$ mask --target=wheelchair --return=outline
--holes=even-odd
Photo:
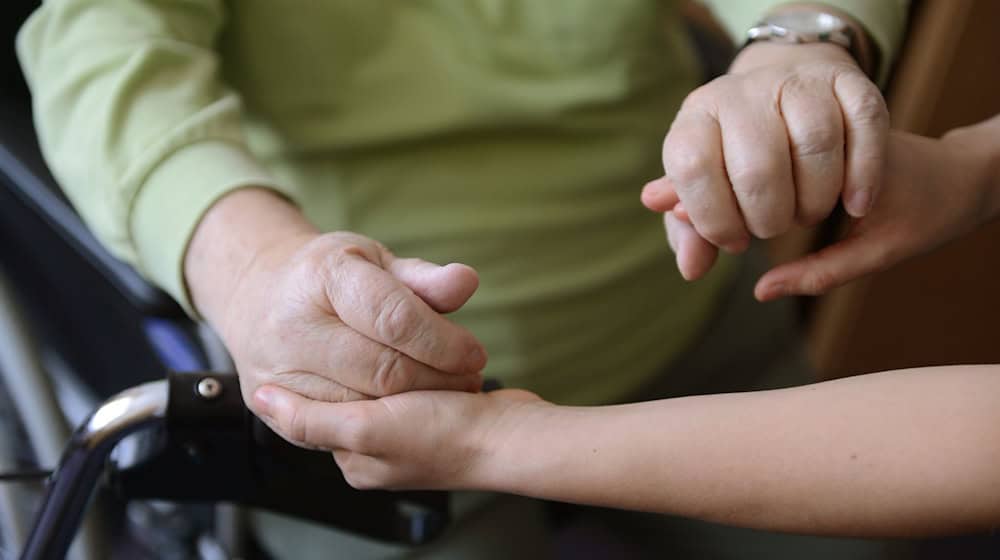
[[[0,398],[0,415],[6,423],[0,434],[0,554],[19,552],[22,559],[140,557],[139,553],[113,550],[105,537],[114,531],[147,532],[147,546],[160,558],[249,558],[239,507],[260,508],[309,520],[388,542],[421,545],[440,535],[449,522],[447,493],[358,491],[346,484],[329,453],[300,449],[279,438],[245,408],[228,354],[212,332],[188,320],[177,304],[103,249],[68,204],[43,163],[32,127],[30,100],[11,47],[0,53],[0,383],[7,398]],[[38,2],[11,2],[4,5],[0,33],[11,46],[17,30]],[[30,491],[30,478],[47,476],[32,527],[25,524],[39,493]],[[24,471],[25,463],[40,465],[33,473]]]

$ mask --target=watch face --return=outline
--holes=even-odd
[[[767,18],[767,23],[782,28],[800,33],[812,35],[821,35],[842,29],[844,23],[838,18],[830,14],[807,11],[790,11],[773,15]]]

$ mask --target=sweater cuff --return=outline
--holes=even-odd
[[[183,273],[183,267],[187,246],[204,213],[222,196],[237,189],[251,187],[270,188],[289,196],[260,164],[240,145],[224,141],[204,141],[181,148],[158,165],[150,174],[137,194],[129,218],[131,234],[136,253],[136,264],[141,272],[177,300],[190,316],[198,317],[190,299]]]

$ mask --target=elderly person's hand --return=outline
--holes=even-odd
[[[641,200],[650,208],[664,213],[670,244],[677,248],[679,269],[687,280],[698,278],[710,269],[720,248],[733,254],[744,251],[753,237],[770,238],[784,233],[797,224],[812,225],[826,217],[841,198],[850,216],[863,217],[875,201],[884,163],[889,120],[883,97],[845,49],[831,44],[788,45],[756,42],[743,49],[728,73],[689,94],[671,127],[662,148],[666,177],[646,185]],[[681,225],[670,212],[675,202],[674,191],[690,217],[691,226]]]
[[[440,315],[460,308],[478,287],[476,271],[463,265],[438,266],[421,260],[397,258],[379,243],[355,233],[318,233],[295,208],[271,192],[249,189],[229,194],[213,206],[198,227],[185,260],[185,271],[195,305],[219,332],[232,355],[238,371],[245,402],[256,413],[252,393],[264,383],[280,386],[311,400],[335,402],[381,396],[421,389],[479,390],[487,353],[470,332]],[[307,447],[317,445],[309,436],[294,437],[280,426],[273,426],[282,436]]]
[[[891,132],[883,186],[879,197],[870,213],[852,223],[844,239],[824,249],[768,271],[758,282],[755,289],[756,298],[764,301],[787,295],[817,295],[865,275],[883,270],[911,257],[925,253],[976,228],[1000,215],[1000,115],[981,124],[953,130],[940,139],[932,139],[901,132]],[[691,227],[686,209],[677,204],[668,215],[667,223],[672,232],[671,243],[678,255],[687,255],[703,241]],[[670,184],[663,186],[665,198],[676,198]]]

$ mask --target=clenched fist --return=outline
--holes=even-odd
[[[798,225],[812,225],[826,217],[840,200],[854,218],[866,215],[875,201],[886,156],[889,120],[884,100],[876,87],[843,48],[828,44],[790,45],[763,43],[750,45],[733,64],[730,72],[689,94],[670,129],[663,146],[664,178],[649,183],[643,190],[642,202],[653,210],[664,212],[668,235],[675,249],[683,238],[686,251],[677,258],[682,274],[690,280],[701,276],[711,267],[719,248],[735,254],[747,249],[751,237],[772,238]],[[691,221],[681,224],[670,212],[679,200]]]

